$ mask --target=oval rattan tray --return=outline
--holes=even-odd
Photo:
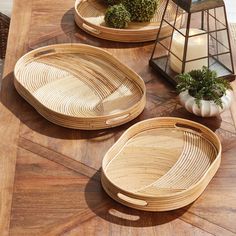
[[[124,29],[118,29],[110,28],[106,26],[104,20],[104,16],[107,6],[103,4],[103,0],[76,0],[75,5],[75,11],[74,15],[76,24],[83,30],[92,35],[96,37],[113,41],[124,42],[143,42],[155,40],[159,29],[160,23],[166,3],[166,0],[159,0],[160,4],[157,9],[156,13],[151,21],[152,22],[133,22],[129,24],[128,28]],[[166,20],[170,22],[174,22],[174,18],[176,14],[177,8],[174,2],[167,11],[167,16]],[[167,24],[164,25],[166,26],[162,28],[161,35],[164,36],[168,34],[173,29]],[[176,27],[180,27],[182,19],[180,12],[176,20]]]
[[[113,199],[123,204],[133,208],[149,211],[165,211],[180,208],[191,203],[199,197],[213,177],[219,167],[221,159],[221,144],[217,136],[210,130],[206,127],[197,123],[188,120],[177,118],[155,118],[140,122],[130,127],[110,149],[106,154],[103,160],[102,167],[102,176],[101,180],[104,189]]]
[[[83,44],[58,44],[39,48],[26,54],[17,62],[14,72],[15,76],[14,85],[21,96],[26,100],[43,116],[50,121],[59,125],[70,128],[90,130],[103,129],[120,125],[125,123],[135,118],[143,111],[146,101],[146,91],[144,82],[137,74],[104,50]]]

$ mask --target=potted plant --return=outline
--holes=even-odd
[[[214,71],[212,71],[206,67],[204,67],[200,70],[194,70],[188,73],[184,73],[177,76],[178,83],[177,88],[178,93],[179,91],[180,102],[188,111],[198,116],[209,117],[216,116],[226,109],[230,107],[232,100],[233,95],[232,90],[230,83],[222,78],[217,78],[217,73]]]

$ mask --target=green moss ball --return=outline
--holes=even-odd
[[[127,27],[129,22],[130,22],[130,14],[126,9],[123,4],[117,4],[119,5],[109,6],[105,14],[105,21],[108,26],[114,28],[125,28]]]
[[[116,5],[120,3],[121,3],[122,0],[103,0],[106,4],[112,6],[112,5]]]
[[[150,21],[153,17],[156,11],[158,4],[159,1],[157,0],[123,0],[122,2],[131,15],[131,21],[142,22],[146,22]]]

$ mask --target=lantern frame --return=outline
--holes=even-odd
[[[160,25],[160,29],[159,29],[149,63],[152,68],[158,72],[165,78],[174,85],[178,84],[177,83],[176,77],[178,73],[172,70],[169,64],[170,62],[170,56],[171,54],[179,60],[182,64],[182,68],[181,73],[184,73],[185,71],[186,64],[192,62],[199,60],[208,59],[208,68],[212,69],[211,68],[210,59],[214,60],[214,68],[217,69],[217,72],[223,72],[218,75],[232,82],[235,78],[234,66],[231,43],[230,38],[229,27],[227,19],[226,10],[224,2],[220,0],[218,1],[218,5],[216,7],[210,8],[207,2],[212,0],[205,0],[205,4],[202,4],[202,8],[196,7],[190,8],[187,10],[182,8],[184,0],[173,0],[167,0]],[[208,49],[207,56],[193,59],[187,61],[188,43],[190,38],[200,36],[202,35],[207,35],[207,45]],[[184,40],[183,58],[181,59],[171,51],[171,49],[174,32],[178,32],[182,36],[184,37],[185,42]],[[190,29],[192,17],[195,12],[201,14],[201,26],[199,29],[206,31],[198,34],[190,35]],[[187,15],[186,22],[186,34],[182,33],[176,26],[177,17],[180,10],[182,13],[182,22],[185,13]],[[176,4],[176,14],[173,23],[169,22],[165,19],[166,12],[169,5],[171,1],[171,4]],[[161,37],[161,30],[164,23],[169,25],[172,29],[170,36]],[[227,32],[227,39],[228,47],[223,44],[217,37],[218,32],[225,31]],[[167,54],[163,56],[155,57],[154,56],[158,44],[166,50]],[[219,60],[219,57],[224,55],[229,54],[230,58],[230,62],[231,68],[228,67],[223,63]],[[210,39],[213,38],[216,42],[217,51],[213,56],[210,52]],[[217,17],[216,11],[218,7],[223,9],[225,24],[222,23]],[[215,30],[210,30],[210,16],[215,22]],[[225,52],[218,52],[218,44],[222,45],[228,50]],[[170,37],[169,47],[165,46],[162,42],[162,40]],[[225,27],[221,28],[217,28],[217,23],[220,23]],[[212,10],[214,11],[214,15],[209,12]],[[216,38],[211,34],[216,33]],[[206,22],[206,30],[203,29]],[[213,6],[211,1],[210,7]],[[183,22],[180,24],[183,25]]]

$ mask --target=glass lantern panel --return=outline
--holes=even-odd
[[[172,12],[174,13],[179,14],[175,16],[173,13],[171,17],[168,10],[166,14],[165,13],[164,20],[162,26],[159,31],[159,35],[158,42],[153,55],[153,58],[159,58],[164,56],[168,56],[170,54],[171,46],[171,40],[172,36],[175,31],[176,28],[177,30],[180,26],[182,17],[179,11],[177,13],[177,7],[174,3],[175,11]],[[168,7],[174,8],[173,7],[173,3],[171,4],[170,3]]]
[[[230,53],[226,53],[228,54],[220,55],[218,58],[218,59],[215,57],[210,57],[210,64],[209,68],[216,71],[218,76],[220,77],[222,76],[226,76],[232,73],[232,65],[231,60]]]
[[[197,13],[192,13],[191,16],[190,28],[198,29],[202,29],[202,12],[195,12]],[[203,22],[204,24],[204,19]]]
[[[230,52],[230,50],[228,38],[227,30],[222,30],[212,33],[210,33],[210,37],[209,50],[210,55],[214,55],[218,56],[220,54]]]
[[[203,67],[201,66],[208,66],[208,36],[205,31],[204,31],[197,29],[190,29],[189,33],[191,37],[188,38],[188,42],[186,60],[184,61],[188,62],[185,67],[185,72],[187,72],[192,69],[199,69]],[[182,67],[184,59],[184,51],[186,42],[186,38],[176,31],[175,30],[173,37],[171,48],[170,59],[170,66],[175,72],[180,73],[182,72]],[[185,34],[186,29],[181,29],[180,31]]]
[[[202,69],[203,66],[207,66],[208,68],[208,58],[203,58],[205,59],[194,60],[196,61],[187,62],[185,65],[185,71],[183,72],[187,73],[191,71],[191,70],[195,70]]]
[[[186,32],[187,24],[188,16],[189,16],[185,11],[182,15],[182,20],[180,25],[178,25],[180,26],[175,28],[179,29],[183,30],[181,31],[186,37]],[[190,26],[192,21],[192,16],[190,16],[191,20],[190,18]]]
[[[187,56],[186,61],[192,60],[200,58],[207,57],[208,55],[208,36],[206,32],[202,30],[196,29],[190,29],[190,36],[188,41]]]
[[[225,13],[224,7],[220,7],[215,9],[215,13],[217,21],[217,25],[218,29],[226,28],[227,23],[226,20],[227,19]]]
[[[161,41],[166,39],[167,38],[171,38],[172,36],[172,32],[174,31],[173,27],[165,23],[163,23],[162,28],[159,29],[159,42],[161,39]]]
[[[180,32],[182,33],[177,32],[179,31],[174,31],[173,37],[172,39],[171,48],[169,56],[170,66],[175,72],[180,73],[182,72],[182,63],[184,55],[184,48],[186,37],[184,37],[181,33],[186,34],[185,33],[186,29],[181,29]]]
[[[224,16],[224,14],[219,17],[217,13],[220,9],[222,9],[222,7],[220,8],[212,9],[207,11],[207,16],[205,17],[208,17],[209,21],[209,30],[210,32],[218,30],[226,29],[226,24]]]
[[[182,24],[183,20],[183,15],[184,13],[182,9],[180,8],[175,4],[171,1],[170,1],[167,7],[166,15],[165,13],[163,20],[164,18],[164,21],[169,23],[169,24],[178,28]]]
[[[167,46],[169,45],[170,37],[163,39],[158,42],[155,49],[153,56],[153,58],[158,58],[163,57],[168,55],[168,50]]]

